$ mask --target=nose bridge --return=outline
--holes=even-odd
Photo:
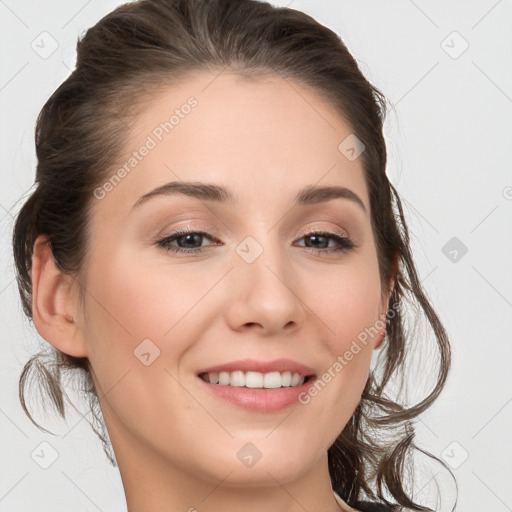
[[[237,266],[241,275],[245,281],[249,281],[252,288],[260,283],[265,284],[264,289],[273,288],[286,288],[290,293],[288,280],[291,274],[291,268],[288,259],[286,248],[273,231],[253,236],[249,235],[236,247],[236,251],[239,257],[237,262]]]
[[[233,278],[234,288],[233,298],[237,303],[235,309],[238,313],[236,321],[241,328],[242,323],[260,324],[265,330],[279,330],[292,323],[301,324],[303,317],[303,308],[297,287],[297,281],[294,282],[293,269],[289,263],[286,247],[278,238],[275,232],[271,231],[255,236],[249,235],[235,248],[237,255]]]

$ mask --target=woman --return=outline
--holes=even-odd
[[[26,413],[25,388],[35,371],[60,414],[64,415],[63,369],[82,379],[108,457],[119,466],[129,512],[172,510],[244,511],[431,510],[416,501],[403,481],[410,476],[404,464],[414,449],[412,421],[439,396],[450,369],[449,340],[417,277],[399,197],[385,174],[386,148],[382,132],[385,104],[384,96],[368,82],[338,36],[303,13],[252,0],[144,0],[119,7],[89,30],[79,43],[76,69],[44,105],[36,126],[37,187],[18,215],[13,240],[21,296],[26,313],[52,348],[53,362],[40,353],[28,362],[20,379],[20,397]],[[393,385],[406,368],[411,340],[404,326],[408,302],[425,314],[435,335],[440,355],[439,375],[432,393],[410,408],[391,398]],[[373,351],[379,355],[378,371],[369,371]]]

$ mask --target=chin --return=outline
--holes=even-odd
[[[252,437],[252,441],[246,436],[232,440],[224,449],[220,446],[215,450],[208,450],[208,471],[214,472],[216,481],[223,480],[229,474],[225,482],[225,486],[242,486],[251,487],[272,486],[276,485],[276,481],[283,484],[297,480],[314,466],[324,454],[320,445],[316,451],[309,445],[302,441],[292,445],[284,441],[283,436],[278,436],[271,442],[272,433],[266,440],[267,431],[258,438]]]

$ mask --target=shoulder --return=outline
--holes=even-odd
[[[373,502],[365,501],[360,501],[362,502],[357,502],[356,506],[356,510],[360,512],[399,512],[401,511],[400,507],[389,505],[381,504]]]
[[[352,512],[406,512],[398,506],[389,505],[366,501],[359,501],[353,506],[356,508],[349,507],[347,503],[340,497],[338,493],[334,492],[335,497],[338,502],[343,508],[344,510],[348,510]]]

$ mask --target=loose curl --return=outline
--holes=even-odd
[[[372,229],[376,244],[381,283],[386,290],[394,282],[389,304],[395,314],[388,315],[386,339],[379,353],[377,371],[370,371],[358,408],[327,453],[332,486],[351,507],[363,506],[365,498],[418,511],[432,510],[416,503],[403,486],[406,473],[413,469],[405,464],[416,449],[446,466],[443,462],[414,445],[413,421],[437,399],[445,384],[452,361],[447,333],[422,288],[411,254],[409,235],[399,195],[386,176],[386,145],[382,134],[387,102],[381,92],[366,80],[339,35],[302,12],[254,0],[143,0],[120,6],[87,31],[77,44],[77,67],[46,102],[37,119],[35,136],[37,157],[36,188],[18,213],[12,237],[18,285],[25,314],[32,319],[32,288],[31,271],[34,242],[39,235],[45,235],[58,267],[82,281],[84,256],[89,246],[87,231],[94,189],[108,177],[123,149],[123,143],[137,115],[156,93],[198,71],[222,72],[226,70],[250,78],[276,75],[304,86],[331,104],[366,147],[360,156],[369,193]],[[67,403],[72,404],[64,388],[63,373],[88,397],[93,426],[111,463],[116,464],[91,376],[88,359],[73,357],[51,348],[32,357],[25,365],[19,381],[20,402],[27,415],[42,431],[28,410],[25,395],[31,381],[35,380],[41,393],[64,419]],[[405,304],[414,312],[413,326],[423,317],[434,334],[438,356],[437,380],[430,394],[410,407],[388,393],[393,380],[403,377],[412,353],[412,330],[406,330]],[[416,348],[421,340],[414,339]]]

